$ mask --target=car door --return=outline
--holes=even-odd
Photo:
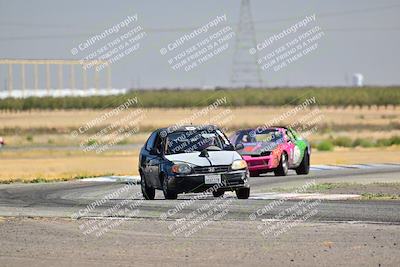
[[[161,136],[158,133],[150,149],[150,151],[147,166],[148,171],[149,175],[148,175],[150,182],[154,188],[161,188],[160,177],[159,178],[160,170],[160,165],[163,161],[162,140]]]
[[[300,165],[301,160],[301,151],[298,145],[297,146],[297,141],[295,135],[290,131],[292,130],[288,129],[287,128],[286,133],[288,140],[288,145],[290,149],[289,162],[289,164],[291,167]]]
[[[298,134],[295,130],[291,129],[289,129],[293,135],[295,139],[295,150],[294,152],[295,158],[294,162],[295,166],[296,166],[300,165],[301,161],[303,160],[304,154],[308,149],[308,145],[307,144]]]
[[[157,136],[157,132],[153,132],[148,139],[143,149],[142,150],[140,161],[141,167],[146,178],[146,183],[147,181],[148,185],[152,185],[152,171],[151,167],[150,162],[154,157],[154,156],[151,151],[154,146]]]
[[[286,143],[286,151],[288,155],[288,158],[289,166],[293,166],[294,162],[295,154],[294,156],[295,148],[295,139],[291,132],[289,130],[285,129]]]

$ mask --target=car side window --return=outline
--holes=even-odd
[[[235,136],[235,140],[232,140],[235,142],[231,142],[236,145],[240,143],[241,141],[241,139],[243,135],[242,133],[239,133]]]
[[[224,133],[219,130],[216,130],[217,133],[219,137],[220,141],[222,145],[222,147],[226,148],[231,147],[231,144],[229,140],[225,135]]]
[[[235,144],[237,139],[237,135],[235,134],[229,137],[229,141],[233,144]]]
[[[240,133],[237,138],[235,144],[236,145],[240,143],[249,143],[250,141],[250,136],[248,132],[240,132]]]
[[[160,136],[157,136],[157,137],[154,143],[154,147],[157,151],[159,155],[162,151],[162,140]]]
[[[150,151],[154,146],[155,141],[157,136],[157,132],[153,132],[149,138],[146,143],[145,149],[148,151]]]
[[[291,140],[293,142],[296,140],[291,131],[290,130],[286,130],[286,135],[288,136],[289,140]]]
[[[299,136],[298,135],[294,130],[291,129],[289,130],[295,141],[296,140],[297,140]]]

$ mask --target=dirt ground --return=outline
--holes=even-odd
[[[314,188],[310,188],[307,192],[315,192],[331,194],[357,194],[386,195],[395,195],[400,197],[400,183],[369,183],[365,184],[355,183],[334,183],[330,184],[326,184],[318,185]]]
[[[257,228],[258,222],[216,221],[188,237],[173,236],[168,229],[168,222],[152,220],[143,220],[125,221],[100,237],[85,235],[79,230],[79,225],[83,222],[60,219],[20,219],[4,218],[0,220],[0,260],[2,266],[107,266],[220,266],[224,265],[239,266],[400,266],[400,225],[357,224],[339,223],[332,224],[314,223],[302,223],[277,236],[271,234],[264,237]]]

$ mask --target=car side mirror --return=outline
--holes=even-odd
[[[237,145],[236,143],[235,150],[240,150],[244,149],[244,145],[242,143],[238,143]]]

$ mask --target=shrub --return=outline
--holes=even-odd
[[[342,136],[343,137],[338,137],[333,140],[333,144],[336,146],[347,147],[351,147],[353,143],[352,139],[351,138]]]
[[[400,145],[400,136],[393,136],[388,140],[390,140],[390,144],[393,145]]]
[[[331,141],[327,140],[323,140],[325,141],[321,141],[317,146],[317,150],[322,151],[332,151],[334,147],[334,146]]]
[[[86,144],[87,146],[91,146],[97,144],[97,141],[93,139],[90,139]]]
[[[377,140],[376,143],[377,146],[382,146],[380,147],[385,146],[390,146],[391,144],[390,139],[382,138],[381,138]]]
[[[38,177],[30,181],[32,183],[45,183],[49,181],[42,177]]]
[[[362,138],[358,138],[356,139],[355,139],[353,143],[353,147],[359,147],[357,146],[366,147],[373,147],[374,145],[375,144],[368,139]]]

